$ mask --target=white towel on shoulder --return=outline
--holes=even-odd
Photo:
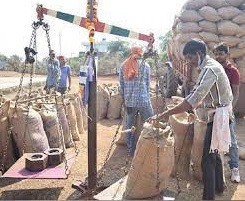
[[[215,112],[213,122],[212,136],[210,148],[210,152],[218,151],[218,153],[224,152],[228,152],[231,145],[231,140],[229,124],[229,115],[232,111],[232,106],[230,103],[228,106],[222,107],[218,107]]]

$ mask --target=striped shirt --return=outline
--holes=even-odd
[[[193,109],[198,107],[197,111],[202,108],[202,118],[200,115],[199,118],[204,121],[209,122],[213,121],[213,115],[216,107],[225,106],[229,105],[232,101],[233,97],[232,92],[230,85],[229,80],[221,64],[208,56],[206,56],[203,61],[200,67],[201,71],[198,78],[197,82],[193,89],[190,93],[185,99],[188,103],[190,103]],[[231,116],[232,118],[232,113]]]
[[[134,78],[129,80],[125,80],[123,70],[123,66],[120,67],[119,76],[120,88],[120,92],[123,98],[124,98],[125,104],[128,107],[146,107],[150,105],[150,93],[149,95],[150,87],[150,68],[149,64],[145,63],[142,63],[142,60],[138,60],[138,76]]]

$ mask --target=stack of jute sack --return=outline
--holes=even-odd
[[[117,83],[117,85],[109,84],[102,84],[97,87],[97,119],[98,121],[106,118],[110,120],[118,119],[121,118],[121,114],[122,104],[123,103],[122,98],[119,92],[119,87]]]
[[[172,35],[168,45],[168,54],[170,59],[172,60],[183,62],[183,48],[186,42],[193,38],[198,38],[204,40],[208,46],[209,52],[212,56],[212,50],[215,45],[221,42],[224,42],[228,44],[230,48],[230,59],[240,71],[240,95],[239,100],[236,106],[235,111],[244,113],[245,81],[245,0],[188,0],[183,6],[180,12],[176,15],[172,30]],[[203,122],[196,120],[194,124],[194,134],[191,158],[193,163],[194,175],[197,179],[202,180],[201,163],[202,149],[199,148],[203,146],[203,134],[205,131],[205,125]]]
[[[122,97],[119,90],[119,85],[117,84],[101,84],[103,85],[98,85],[97,90],[97,120],[99,121],[103,119],[115,120],[116,119],[123,118],[124,114]],[[151,101],[154,112],[161,113],[164,109],[164,98],[159,94],[157,97],[156,93],[150,93]]]
[[[42,94],[42,91],[37,92],[32,92],[31,98],[30,96],[23,94],[18,100],[18,104],[14,101],[6,101],[1,104],[0,109],[2,111],[1,115],[0,134],[1,139],[0,144],[0,163],[4,163],[6,169],[10,167],[9,161],[13,161],[13,148],[15,151],[16,159],[26,153],[44,152],[46,150],[50,148],[59,148],[64,149],[76,146],[75,145],[75,141],[80,141],[80,136],[84,131],[84,124],[83,119],[84,113],[81,104],[80,96],[77,94],[71,94],[62,99],[59,94],[55,96]]]
[[[188,0],[183,6],[179,14],[175,16],[175,21],[172,28],[172,37],[169,43],[168,50],[170,57],[180,60],[183,59],[182,51],[185,43],[193,38],[198,38],[204,40],[207,44],[211,51],[214,45],[220,42],[226,42],[230,47],[230,56],[239,69],[241,76],[241,82],[245,82],[245,0]]]

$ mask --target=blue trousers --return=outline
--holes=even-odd
[[[239,166],[239,153],[237,141],[235,133],[235,127],[236,123],[235,121],[231,121],[229,126],[230,126],[231,142],[231,146],[229,150],[229,154],[230,160],[228,162],[231,170],[233,168],[238,168]]]
[[[136,126],[136,116],[138,111],[140,115],[143,122],[154,114],[153,111],[151,103],[148,107],[127,107],[126,110],[126,129],[130,129],[133,127],[131,126]],[[130,132],[126,133],[126,135],[127,143],[129,155],[133,156],[135,151],[136,145],[135,138],[136,140],[135,134],[134,134]]]

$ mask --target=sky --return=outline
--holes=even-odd
[[[148,35],[152,31],[154,34],[156,39],[170,30],[174,20],[174,16],[179,12],[186,0],[171,0],[169,1],[161,0],[98,0],[98,17],[99,21],[112,25],[117,26]],[[0,53],[9,56],[16,54],[24,58],[24,47],[29,46],[31,35],[33,21],[37,21],[36,12],[36,8],[37,4],[43,4],[43,6],[50,9],[83,17],[86,15],[86,6],[87,0],[8,0],[6,1],[0,0],[0,23],[1,27],[0,34]],[[50,16],[44,15],[44,21],[50,25],[50,32],[51,48],[55,50],[58,54],[61,54],[67,57],[72,57],[77,56],[82,49],[82,42],[88,42],[88,30],[75,25]],[[45,32],[40,27],[37,32],[37,42],[38,60],[48,56],[48,46],[46,40]],[[127,38],[113,36],[109,34],[101,33],[95,33],[95,44],[104,38],[108,41],[113,40],[122,40],[127,41]],[[148,44],[136,41],[134,42],[144,46]]]

